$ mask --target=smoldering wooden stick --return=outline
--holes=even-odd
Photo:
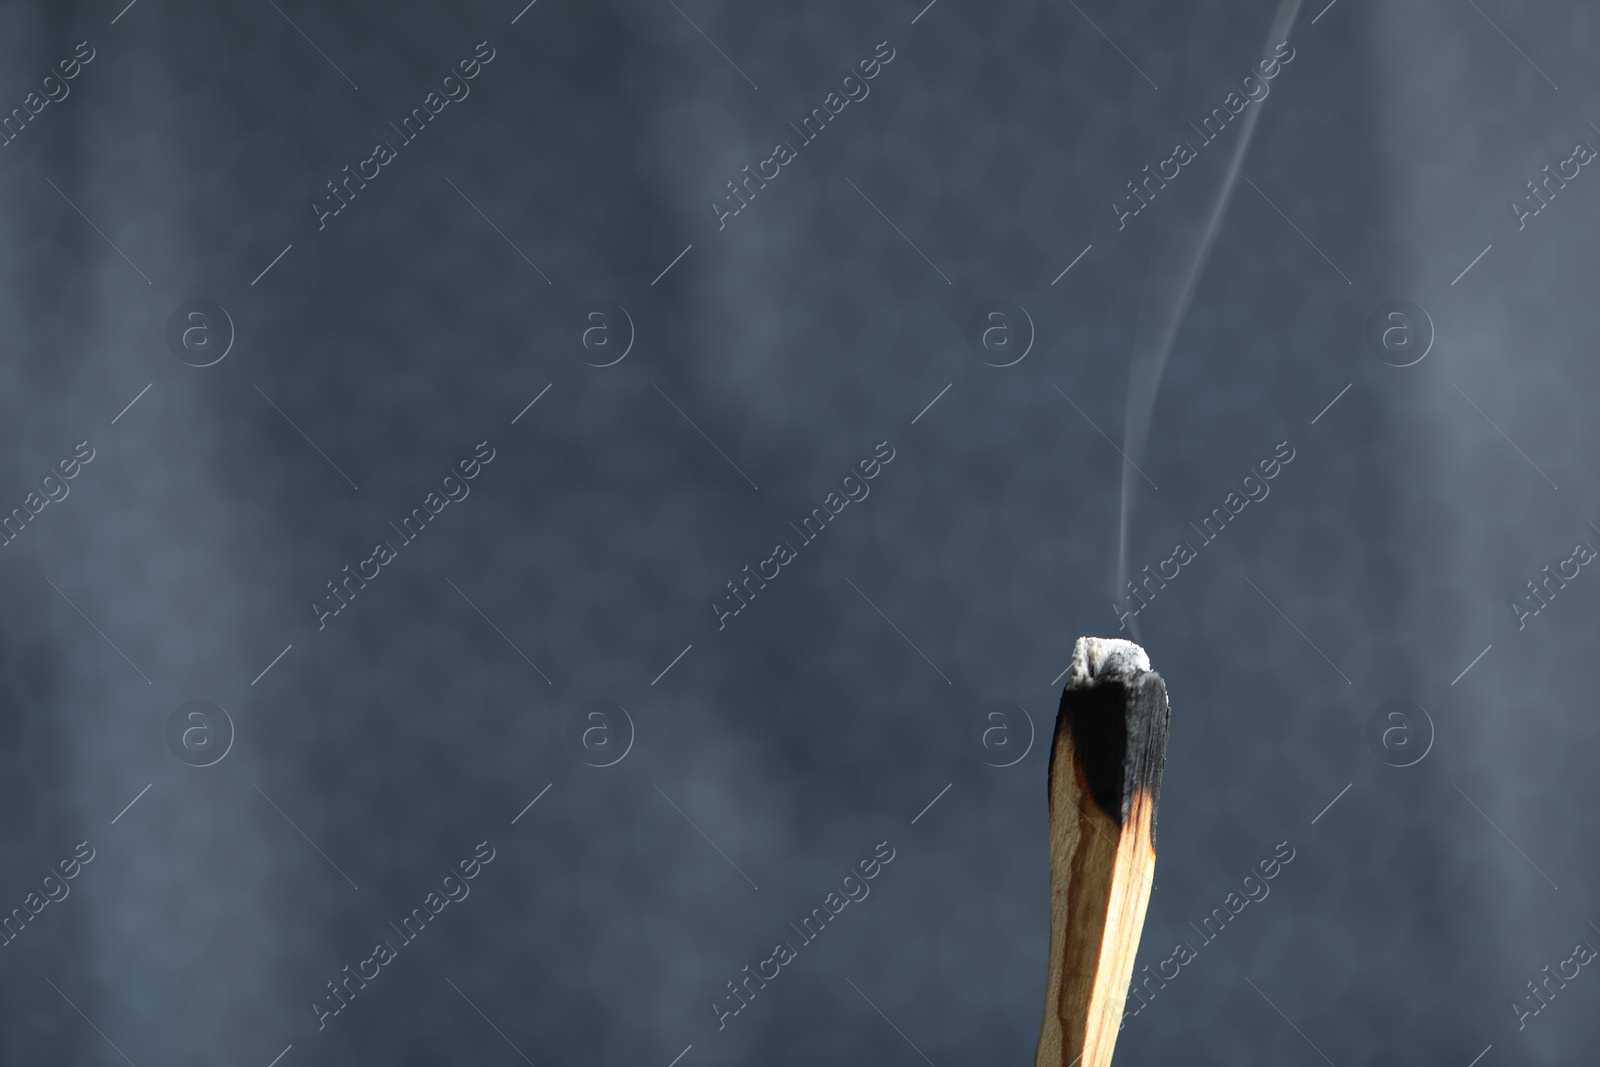
[[[1085,638],[1076,641],[1057,718],[1049,766],[1049,851],[1051,875],[1051,926],[1046,1001],[1035,1067],[1110,1067],[1153,879],[1155,809],[1165,757],[1170,711],[1164,682],[1140,646],[1120,639]]]

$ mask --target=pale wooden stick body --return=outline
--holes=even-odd
[[[1168,713],[1165,688],[1159,676],[1146,670],[1099,677],[1084,673],[1064,693],[1051,754],[1049,790],[1050,822],[1051,928],[1045,1009],[1035,1067],[1109,1067],[1116,1040],[1152,885],[1155,854],[1153,846],[1154,813],[1165,748]]]

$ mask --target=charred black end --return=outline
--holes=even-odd
[[[1152,670],[1091,680],[1087,685],[1069,686],[1062,693],[1056,728],[1058,744],[1064,731],[1070,739],[1074,756],[1094,803],[1120,826],[1128,819],[1135,795],[1142,790],[1148,794],[1152,811],[1151,842],[1154,846],[1154,811],[1165,761],[1170,712],[1164,680]],[[1051,774],[1058,746],[1052,746]]]

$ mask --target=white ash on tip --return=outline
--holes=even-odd
[[[1076,640],[1069,666],[1066,689],[1087,687],[1108,676],[1129,677],[1152,670],[1148,656],[1140,645],[1131,641],[1112,638],[1081,637]]]

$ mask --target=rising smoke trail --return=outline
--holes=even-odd
[[[1127,580],[1127,551],[1133,484],[1133,466],[1143,458],[1157,396],[1173,342],[1215,242],[1220,223],[1235,187],[1265,99],[1247,113],[1204,225],[1198,234],[1182,230],[1167,250],[1157,249],[1158,262],[1168,259],[1178,264],[1178,291],[1167,301],[1159,293],[1149,302],[1159,305],[1158,313],[1140,322],[1135,338],[1124,424],[1123,452],[1132,462],[1123,464],[1117,568],[1113,584],[1113,597],[1120,596]],[[1281,0],[1260,54],[1264,60],[1277,42],[1285,41],[1300,7],[1300,0]],[[1143,640],[1135,617],[1127,620],[1134,640]],[[1147,347],[1140,342],[1151,333],[1154,339]]]

